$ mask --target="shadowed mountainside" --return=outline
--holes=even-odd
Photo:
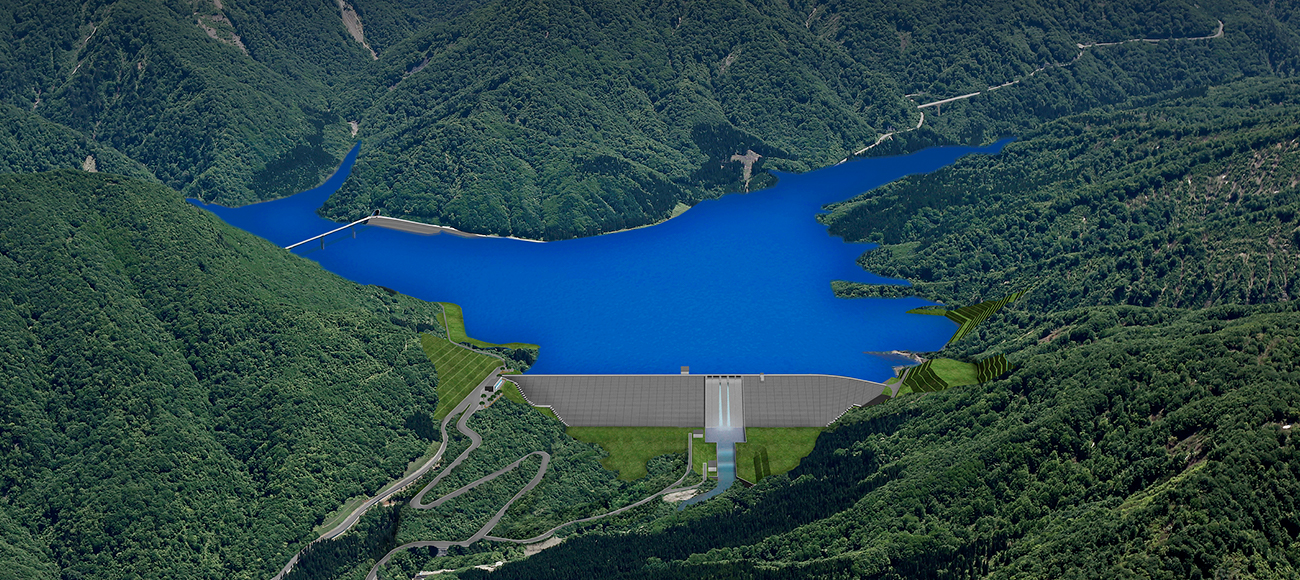
[[[150,574],[171,578],[268,578],[309,536],[312,528],[351,496],[370,492],[402,474],[407,462],[423,454],[428,444],[406,425],[408,416],[436,405],[434,370],[420,349],[417,332],[437,330],[437,306],[348,282],[192,207],[164,186],[110,175],[63,170],[0,179],[0,311],[0,448],[0,540],[26,554],[27,567],[61,570],[59,577]],[[22,562],[3,551],[5,567]]]

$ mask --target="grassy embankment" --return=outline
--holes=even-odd
[[[566,431],[572,438],[599,445],[609,453],[601,462],[608,469],[619,472],[622,480],[635,480],[647,475],[646,463],[654,457],[668,453],[686,453],[686,434],[695,429],[672,427],[570,427]],[[811,452],[823,428],[811,427],[807,428],[746,428],[746,443],[737,444],[737,470],[740,477],[752,482],[763,477],[787,472],[797,466],[801,460]],[[716,444],[695,439],[692,470],[698,473],[702,462],[716,460]],[[756,476],[754,457],[758,458],[762,476]]]
[[[687,453],[688,435],[695,428],[667,427],[570,427],[565,431],[571,438],[598,445],[609,453],[601,462],[606,469],[619,472],[619,479],[630,481],[645,477],[648,473],[646,466],[647,462],[657,456],[672,453]],[[691,439],[694,446],[692,471],[699,472],[701,463],[716,460],[716,443],[706,443],[701,439]]]
[[[367,496],[359,495],[350,498],[332,513],[319,525],[313,529],[313,534],[318,537],[328,531],[332,529],[340,523],[354,510],[367,500]]]
[[[437,303],[443,310],[444,326],[447,330],[451,342],[458,343],[468,343],[479,348],[495,348],[499,347],[531,350],[535,353],[539,351],[539,346],[534,344],[515,342],[503,344],[490,343],[469,337],[465,330],[464,316],[462,308],[458,305],[453,303],[441,302]],[[516,386],[507,382],[503,388],[505,397],[520,404],[529,405]],[[547,417],[557,419],[555,413],[548,408],[540,407],[533,407]],[[476,385],[471,385],[467,388],[471,389]],[[439,390],[440,396],[442,391],[440,386]]]
[[[894,377],[886,382],[895,391],[892,396],[896,397],[908,393],[921,391],[928,392],[960,386],[981,384],[980,374],[981,364],[990,378],[996,378],[1008,369],[1003,358],[996,362],[993,358],[973,363],[944,358],[936,358],[925,364],[911,367],[907,380],[898,385],[898,377]],[[948,310],[937,306],[930,306],[911,309],[909,313],[927,315],[944,316],[960,325],[945,347],[949,346],[974,332],[976,328],[1006,305],[1022,298],[1030,289],[1010,293],[1002,299],[986,301],[952,310]]]
[[[532,406],[523,396],[516,385],[507,381],[503,386],[504,396],[508,399],[517,403]],[[538,407],[534,406],[533,408],[544,415],[553,419],[558,419],[555,413],[548,407]]]
[[[495,369],[503,364],[500,359],[470,350],[431,334],[425,334],[420,336],[421,348],[433,363],[438,377],[437,391],[438,404],[433,417],[439,422]]]
[[[932,360],[931,369],[951,387],[978,384],[977,370],[975,364],[944,358]]]
[[[756,482],[764,477],[788,472],[798,466],[801,460],[813,451],[817,439],[824,429],[819,427],[795,428],[756,428],[750,427],[745,430],[747,442],[736,444],[737,475],[750,482]]]
[[[443,309],[445,327],[452,342],[461,343],[467,343],[480,348],[503,347],[517,349],[537,350],[540,346],[533,344],[516,342],[501,344],[490,343],[469,337],[466,332],[465,327],[463,311],[460,306],[452,303],[440,302],[439,304]]]
[[[930,368],[939,379],[946,383],[942,388],[979,384],[976,364],[944,358],[930,360]],[[897,377],[893,377],[887,383],[897,391],[893,396],[895,397],[914,392],[910,384],[897,385]]]

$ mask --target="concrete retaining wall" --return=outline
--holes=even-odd
[[[704,423],[704,377],[684,375],[506,375],[506,379],[516,383],[527,400],[534,405],[550,407],[568,426],[646,426],[701,427]]]
[[[745,427],[824,427],[833,422],[853,406],[864,406],[880,402],[885,385],[853,378],[827,375],[766,375],[761,378],[757,375],[743,375]]]

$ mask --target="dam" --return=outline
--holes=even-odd
[[[679,508],[704,501],[723,493],[736,481],[735,444],[745,442],[745,427],[827,427],[851,408],[876,404],[889,398],[885,384],[842,376],[812,374],[690,375],[684,366],[681,375],[506,375],[501,378],[513,382],[527,401],[534,406],[549,408],[566,426],[633,427],[705,427],[704,441],[717,444],[717,486],[704,494],[685,501]]]
[[[516,384],[531,405],[550,408],[567,426],[586,426],[739,427],[826,427],[853,407],[873,405],[888,398],[885,384],[843,376],[810,374],[670,375],[507,375],[502,377]],[[731,410],[730,421],[718,411]]]

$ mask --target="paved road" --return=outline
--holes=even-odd
[[[561,529],[570,525],[592,521],[615,515],[642,505],[663,495],[693,489],[703,484],[708,475],[702,476],[700,483],[684,487],[679,487],[689,475],[690,470],[688,465],[687,472],[678,480],[668,487],[639,501],[603,514],[574,520],[561,524],[542,534],[529,539],[514,539],[491,536],[484,536],[484,540],[522,544],[531,544],[545,540]]]
[[[1218,39],[1224,35],[1224,23],[1219,19],[1217,29],[1212,35],[1197,37],[1186,37],[1162,39],[1135,38],[1122,41],[1105,43],[1076,43],[1077,48],[1081,51],[1069,63],[1045,65],[1031,72],[1025,78],[1034,76],[1038,73],[1051,68],[1067,66],[1074,63],[1083,55],[1082,51],[1090,48],[1114,46],[1134,42],[1156,43],[1174,41],[1192,41]],[[987,92],[1017,84],[1024,79],[1016,79],[994,86],[990,86],[985,90],[923,104],[917,106],[918,110],[928,107],[936,107],[953,102],[974,97]],[[859,155],[877,145],[887,137],[892,136],[894,133],[889,133],[877,140],[877,142],[858,151],[854,155]]]
[[[967,94],[920,105],[918,105],[917,109],[934,106],[940,106],[952,102],[973,97],[982,93],[978,91]]]
[[[704,482],[703,477],[700,483],[684,487],[679,487],[690,474],[689,466],[681,478],[668,487],[636,502],[603,514],[574,520],[561,524],[544,533],[532,538],[522,539],[505,538],[487,535],[499,522],[514,502],[530,491],[541,481],[550,459],[550,454],[539,451],[526,455],[505,468],[497,471],[422,506],[415,506],[415,499],[411,505],[425,509],[435,507],[447,500],[451,499],[516,468],[523,460],[533,455],[542,455],[543,462],[534,478],[503,505],[493,517],[471,537],[462,541],[452,541],[436,540],[411,542],[397,547],[386,554],[375,564],[367,575],[365,580],[377,580],[379,571],[392,557],[406,550],[422,547],[434,547],[441,553],[453,545],[467,547],[480,540],[520,544],[531,544],[545,540],[561,529],[570,525],[592,521],[621,513],[642,505],[668,493],[672,493],[697,487]],[[429,490],[427,486],[421,495]]]
[[[447,424],[460,414],[461,418],[457,429],[468,435],[472,433],[471,439],[477,439],[470,450],[481,444],[481,438],[466,427],[462,427],[479,405],[479,398],[472,396],[488,385],[495,384],[503,368],[499,367],[480,383],[477,389],[463,399],[443,420],[440,427],[441,443],[437,452],[427,461],[415,471],[382,489],[379,493],[348,514],[344,520],[312,542],[312,544],[324,540],[333,540],[351,528],[368,509],[388,499],[394,494],[422,477],[441,459],[448,445]],[[282,580],[299,560],[304,550],[293,556],[272,580]],[[458,457],[456,461],[439,475],[439,479],[467,456],[468,450]]]
[[[397,547],[386,554],[373,567],[365,579],[377,580],[379,571],[392,557],[406,550],[422,547],[434,547],[441,553],[453,545],[467,547],[481,540],[520,544],[531,544],[545,540],[561,529],[570,525],[592,521],[621,513],[642,505],[663,495],[697,487],[705,481],[686,487],[679,487],[690,474],[690,465],[678,480],[666,488],[636,502],[603,514],[569,521],[561,524],[533,538],[517,539],[489,536],[488,532],[495,528],[513,503],[535,488],[541,481],[548,467],[551,456],[543,451],[535,451],[524,456],[507,466],[427,503],[424,502],[424,496],[474,450],[481,445],[481,436],[467,426],[468,418],[478,409],[477,405],[465,411],[457,424],[457,430],[471,439],[471,444],[460,456],[445,468],[413,498],[410,505],[417,509],[432,509],[479,486],[515,469],[526,459],[534,455],[542,456],[542,462],[533,478],[494,514],[475,534],[461,541],[434,540],[411,542]]]
[[[322,535],[320,539],[328,540],[336,538],[350,528],[369,508],[382,502],[403,488],[419,479],[440,460],[448,444],[446,428],[450,420],[460,413],[461,418],[457,425],[458,430],[471,437],[473,443],[470,449],[463,453],[445,470],[439,475],[439,479],[453,467],[459,464],[470,451],[481,444],[481,437],[466,427],[465,423],[479,405],[479,398],[474,396],[487,386],[495,384],[503,368],[497,368],[473,391],[460,402],[444,419],[440,427],[442,442],[437,453],[416,471],[392,484],[356,509],[342,522],[334,528]]]
[[[418,509],[428,509],[435,508],[446,502],[498,477],[515,469],[526,459],[535,455],[542,458],[537,474],[528,484],[524,486],[518,495],[528,492],[539,483],[549,464],[551,457],[549,453],[542,451],[535,451],[524,456],[503,468],[462,487],[427,504],[418,504],[413,499],[412,506]],[[497,517],[488,522],[487,526],[494,526],[504,511],[504,507]]]
[[[1090,43],[1086,44],[1080,43],[1076,44],[1077,48],[1082,49],[1097,47],[1113,46],[1133,42],[1140,42],[1155,43],[1182,40],[1203,40],[1216,39],[1222,37],[1224,33],[1224,23],[1219,19],[1217,30],[1211,35],[1199,37],[1185,37],[1179,38],[1157,39],[1138,38],[1115,42],[1103,43]]]
[[[473,535],[462,541],[433,540],[408,543],[393,549],[375,564],[367,576],[367,580],[377,580],[379,569],[398,553],[417,547],[435,547],[441,552],[454,545],[466,547],[481,540],[522,544],[529,544],[542,541],[567,526],[615,515],[642,505],[663,495],[697,487],[705,480],[691,486],[679,487],[690,474],[690,465],[681,478],[668,487],[639,501],[606,513],[563,523],[534,538],[522,539],[503,538],[487,535],[499,523],[513,503],[531,491],[540,483],[548,468],[551,457],[549,453],[542,451],[528,453],[507,466],[427,503],[424,497],[482,444],[482,436],[468,426],[468,422],[475,412],[482,408],[479,395],[486,386],[496,383],[503,368],[498,368],[456,406],[441,422],[440,431],[442,441],[437,452],[414,472],[391,484],[350,513],[342,522],[322,535],[316,541],[333,540],[351,528],[366,511],[422,477],[443,457],[448,445],[447,426],[458,417],[455,429],[470,439],[470,446],[442,469],[434,479],[423,487],[412,500],[410,505],[417,509],[434,509],[444,503],[519,467],[527,459],[535,455],[542,459],[536,474]],[[281,580],[296,565],[301,555],[300,550],[272,580]]]
[[[1224,23],[1219,19],[1217,30],[1211,35],[1199,37],[1189,37],[1162,39],[1152,39],[1138,38],[1115,42],[1101,43],[1075,44],[1080,51],[1069,63],[1045,65],[1031,72],[1025,78],[1031,77],[1050,68],[1068,66],[1079,60],[1084,50],[1096,47],[1104,47],[1120,45],[1132,42],[1140,42],[1155,43],[1173,41],[1191,41],[1216,39],[1224,36]],[[923,104],[917,105],[917,109],[923,109],[929,107],[941,107],[941,105],[977,96],[981,94],[1018,84],[1025,79],[1014,79],[995,86],[990,86],[985,90]],[[878,138],[875,143],[862,148],[838,163],[843,163],[855,156],[861,155],[897,134],[919,129],[924,121],[924,113],[916,127],[903,131],[886,133]],[[906,97],[921,96],[923,92],[904,96]]]

